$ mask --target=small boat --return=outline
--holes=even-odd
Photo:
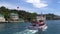
[[[31,30],[39,30],[46,31],[47,27],[48,28],[46,24],[42,25],[44,26],[39,26],[37,23],[36,26],[29,25],[31,26],[27,27]],[[43,16],[41,15],[36,17],[38,18],[36,19],[37,21],[42,20],[43,20],[43,21],[45,24],[46,16]]]

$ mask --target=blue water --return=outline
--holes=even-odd
[[[19,22],[17,23],[6,23],[0,24],[0,34],[20,34],[20,32],[25,33],[23,31],[27,29],[26,27],[30,25],[29,22],[24,23],[20,22],[22,23]],[[60,20],[47,20],[46,23],[48,27],[49,28],[45,31],[39,31],[35,34],[60,34]],[[30,32],[29,34],[31,34]]]

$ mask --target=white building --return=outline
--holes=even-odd
[[[44,16],[37,16],[36,19],[39,20],[46,20],[46,17]]]
[[[19,19],[19,15],[15,13],[10,13],[10,19],[14,21],[18,21]]]
[[[4,16],[0,14],[0,22],[5,22],[5,20]]]

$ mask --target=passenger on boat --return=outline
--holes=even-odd
[[[37,21],[34,19],[33,19],[31,23],[32,23],[32,26],[36,26]]]
[[[39,20],[38,23],[39,27],[40,26],[46,25],[45,24],[43,20]]]

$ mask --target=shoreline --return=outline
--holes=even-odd
[[[20,22],[25,22],[23,21],[6,21],[4,22],[0,22],[1,23],[10,23],[15,22],[13,23]]]

